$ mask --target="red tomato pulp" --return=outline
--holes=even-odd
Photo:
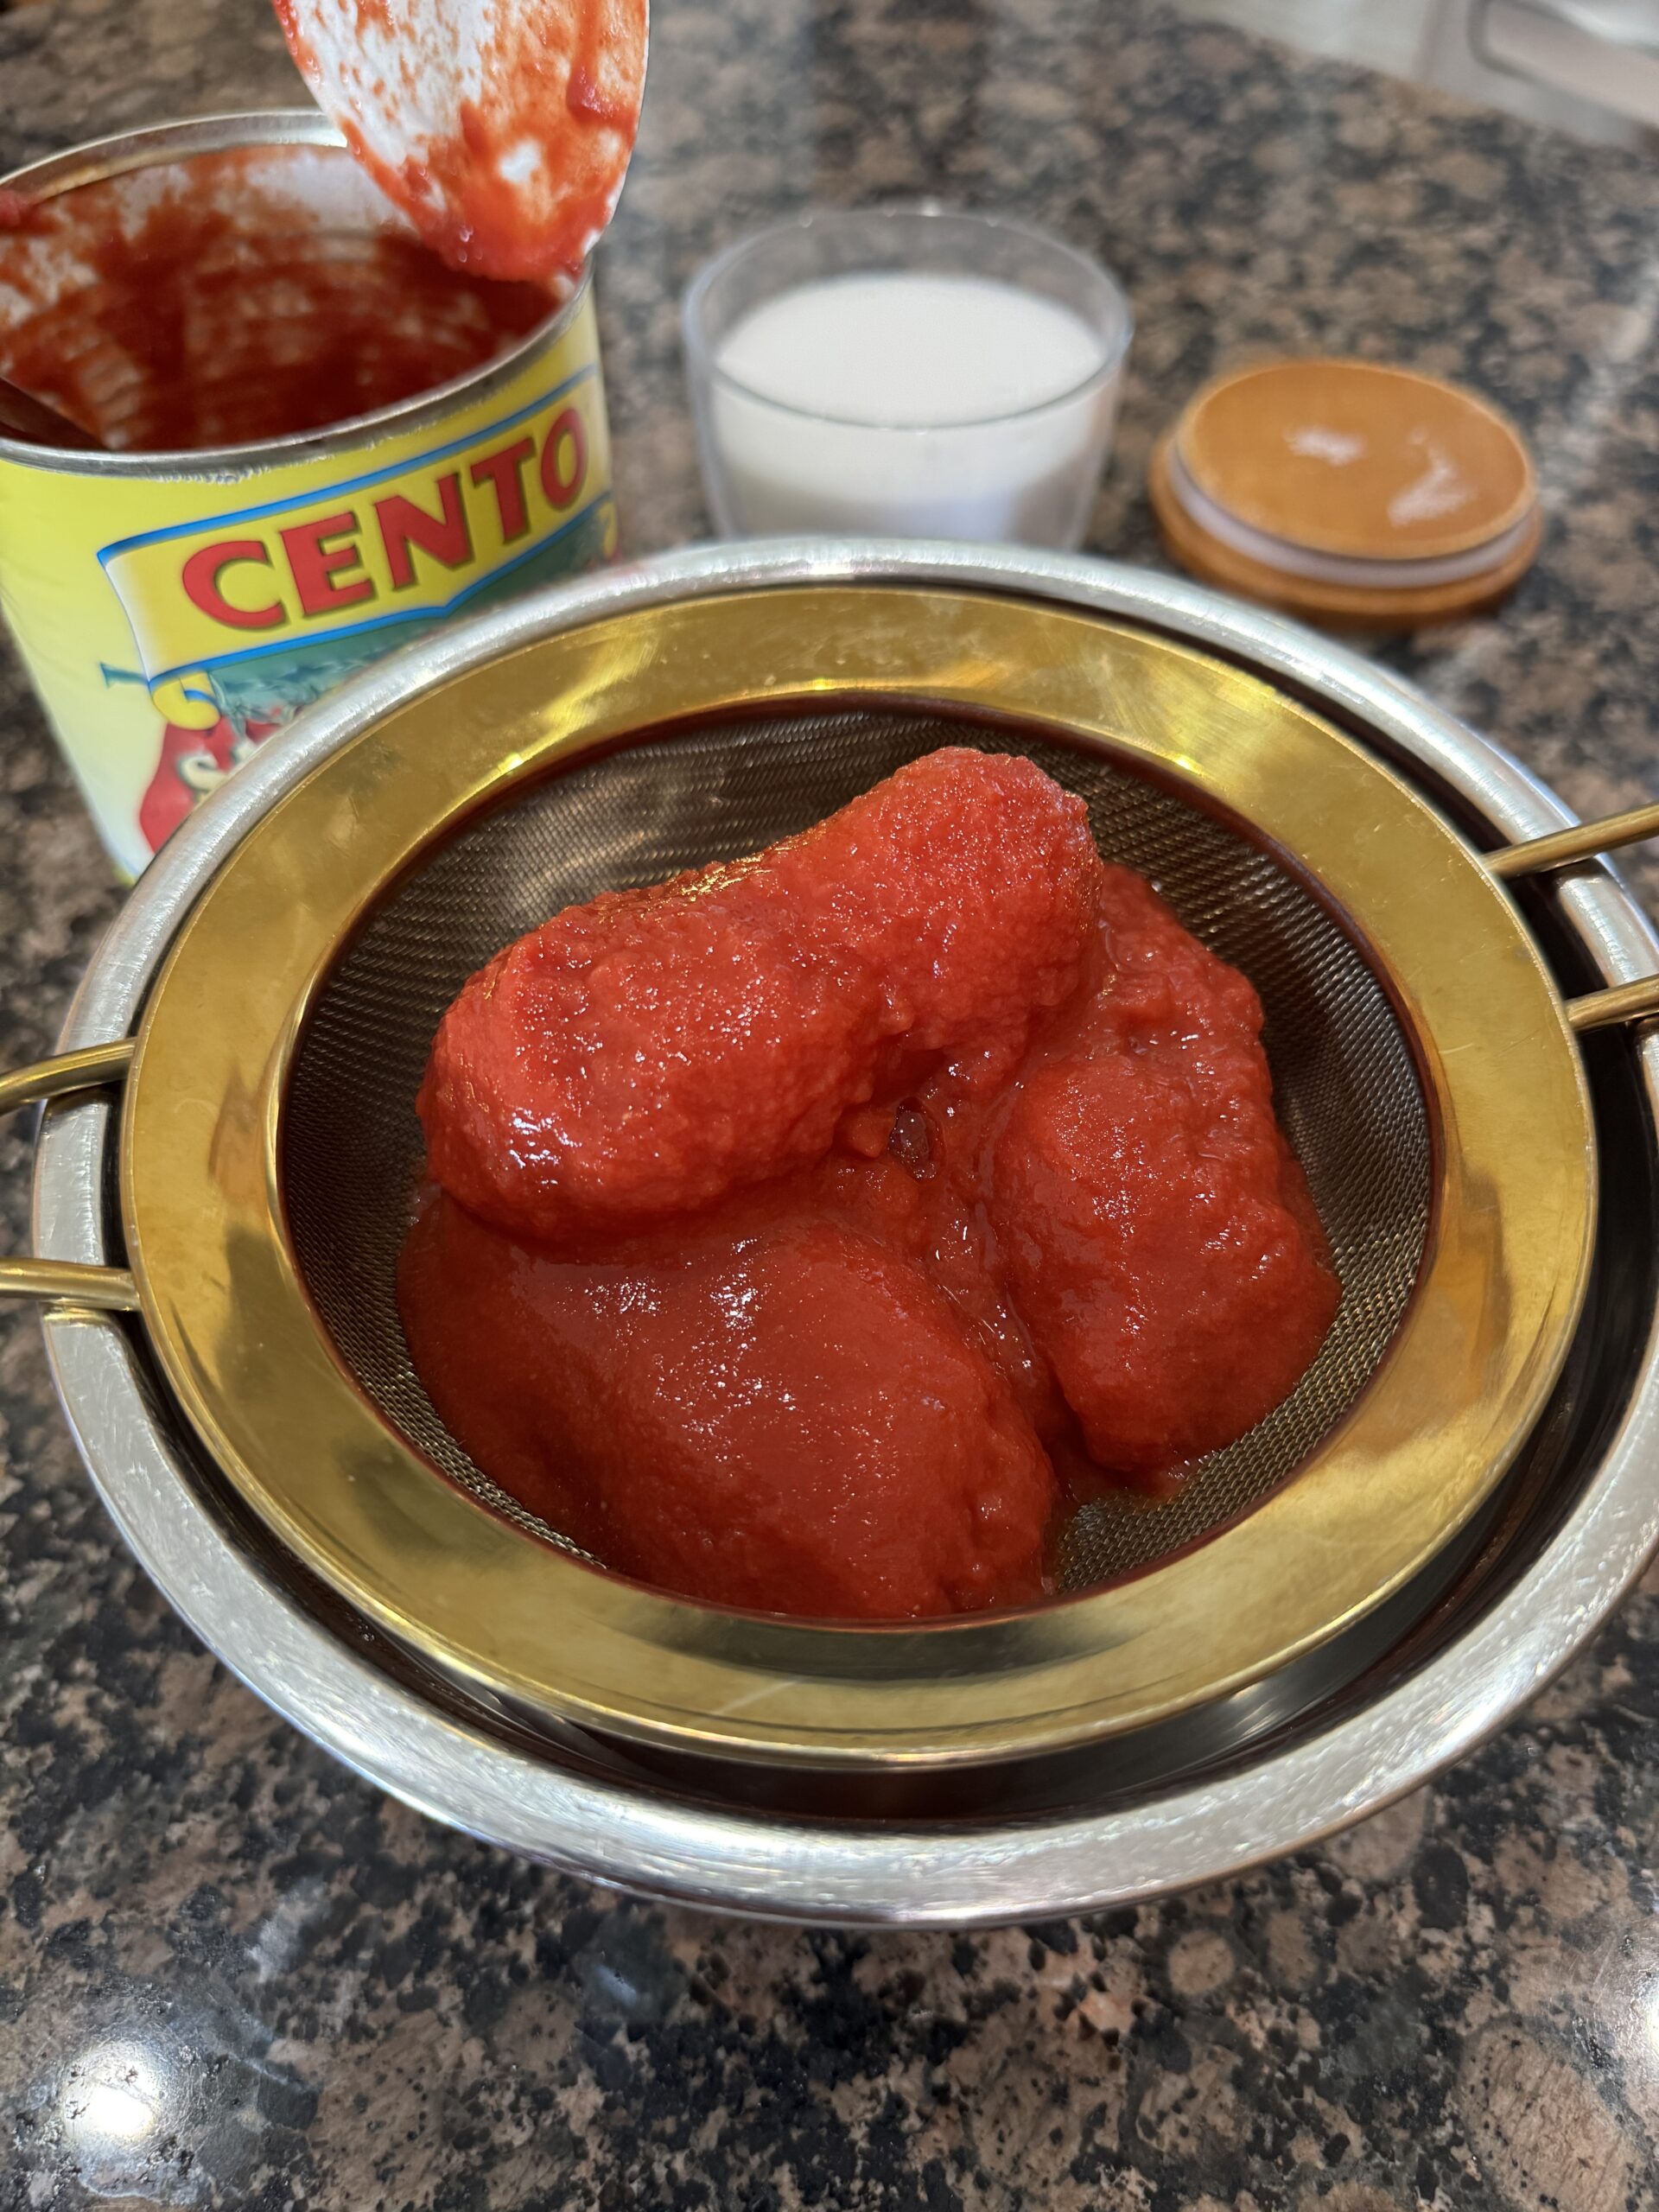
[[[1275,1123],[1255,991],[1188,934],[1139,877],[1101,863],[1082,806],[1027,762],[951,748],[916,763],[817,828],[754,858],[556,915],[471,980],[443,1020],[420,1100],[432,1177],[402,1259],[400,1296],[410,1353],[441,1416],[492,1477],[612,1567],[701,1599],[811,1617],[905,1619],[1022,1602],[1037,1596],[1065,1478],[1155,1484],[1249,1428],[1290,1391],[1319,1349],[1341,1295],[1300,1172]]]

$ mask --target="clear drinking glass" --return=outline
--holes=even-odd
[[[709,506],[722,536],[814,533],[950,537],[1074,548],[1083,541],[1112,435],[1133,321],[1128,297],[1108,270],[1058,239],[1017,220],[926,204],[856,211],[813,211],[744,239],[709,262],[690,283],[683,304],[688,372]],[[720,363],[722,343],[747,315],[783,294],[831,278],[880,271],[990,278],[1067,308],[1096,340],[1099,360],[1073,385],[1037,404],[963,419],[873,419],[798,406],[753,389]]]

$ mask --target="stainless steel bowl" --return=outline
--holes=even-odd
[[[475,1699],[341,1607],[237,1504],[153,1374],[141,1342],[116,1322],[48,1321],[48,1344],[67,1412],[101,1495],[145,1568],[199,1635],[267,1701],[361,1773],[423,1810],[514,1850],[628,1888],[785,1919],[959,1924],[1079,1910],[1209,1879],[1308,1842],[1408,1789],[1497,1727],[1582,1644],[1638,1573],[1659,1536],[1659,1497],[1647,1471],[1655,1420],[1655,1123],[1659,1037],[1593,1039],[1586,1053],[1607,1187],[1590,1308],[1555,1400],[1491,1510],[1451,1553],[1352,1630],[1262,1683],[1173,1721],[1065,1758],[983,1769],[937,1785],[803,1786],[719,1763],[669,1764]],[[124,1033],[194,899],[250,823],[334,747],[384,714],[406,688],[625,607],[804,580],[937,582],[1098,611],[1236,660],[1318,708],[1401,766],[1483,845],[1541,834],[1570,820],[1557,801],[1505,756],[1394,678],[1319,639],[1192,587],[1084,559],[949,546],[778,543],[671,556],[493,613],[375,668],[274,740],[170,844],[141,884],[88,973],[62,1041],[68,1049]],[[1599,864],[1528,896],[1530,918],[1568,988],[1637,978],[1659,962],[1659,941],[1613,874]],[[94,1264],[110,1259],[111,1108],[91,1099],[52,1110],[35,1178],[37,1251]]]

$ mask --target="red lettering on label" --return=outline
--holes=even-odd
[[[534,454],[534,440],[527,435],[472,464],[469,474],[473,483],[480,486],[488,481],[495,499],[504,543],[510,543],[524,534],[530,526],[523,478],[524,467]]]
[[[442,512],[435,517],[400,494],[390,495],[373,503],[394,590],[409,588],[416,580],[410,544],[419,546],[448,569],[457,569],[471,559],[473,548],[467,521],[462,505],[459,472],[451,472],[437,481]]]
[[[361,575],[348,583],[334,580],[344,571],[362,567],[361,558],[354,541],[359,522],[354,512],[347,510],[317,520],[285,528],[280,533],[305,615],[323,615],[375,596],[375,585],[368,576]]]
[[[226,569],[238,563],[251,563],[271,566],[270,550],[256,538],[222,541],[198,550],[186,559],[181,570],[181,586],[194,605],[216,621],[237,629],[261,630],[280,626],[286,619],[285,610],[279,601],[252,609],[236,607],[224,596],[219,580]]]
[[[569,406],[556,416],[548,431],[540,459],[540,480],[545,496],[556,511],[571,505],[585,475],[587,458],[585,430],[578,410]]]

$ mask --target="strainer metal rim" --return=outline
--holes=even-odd
[[[323,1581],[435,1665],[537,1712],[650,1741],[848,1765],[950,1764],[1019,1755],[1142,1725],[1261,1677],[1361,1616],[1415,1573],[1484,1500],[1535,1419],[1569,1342],[1588,1266],[1594,1164],[1581,1071],[1548,970],[1508,900],[1421,798],[1320,720],[1240,671],[1095,619],[942,591],[752,594],[652,611],[483,663],[461,684],[416,691],[252,825],[179,931],[151,996],[127,1090],[122,1145],[123,1213],[151,1340],[175,1391],[237,1490]],[[883,1632],[720,1613],[633,1587],[554,1554],[444,1484],[351,1383],[302,1288],[281,1211],[279,1122],[289,1060],[307,1005],[359,913],[446,823],[608,738],[682,715],[886,692],[1061,729],[1149,764],[1266,833],[1354,917],[1416,1027],[1444,1122],[1436,1230],[1418,1294],[1367,1395],[1294,1480],[1230,1529],[1126,1584],[1032,1613]]]
[[[333,1754],[415,1807],[509,1848],[578,1873],[721,1909],[782,1919],[957,1926],[1088,1909],[1223,1876],[1317,1839],[1417,1784],[1501,1725],[1592,1635],[1659,1541],[1659,1499],[1649,1473],[1659,1443],[1659,1345],[1649,1313],[1642,1325],[1641,1363],[1616,1431],[1551,1545],[1497,1603],[1413,1676],[1352,1718],[1256,1758],[1218,1787],[1206,1779],[1101,1815],[905,1830],[725,1815],[569,1773],[446,1719],[354,1655],[229,1540],[205,1510],[130,1341],[118,1327],[48,1319],[48,1353],[78,1446],[118,1529],[178,1612],[242,1680]],[[1535,778],[1414,689],[1328,640],[1198,587],[1088,558],[952,545],[808,542],[696,549],[597,577],[467,626],[419,651],[425,669],[457,664],[487,626],[504,638],[546,634],[610,609],[726,588],[730,582],[833,578],[954,582],[1092,607],[1227,653],[1339,709],[1514,839],[1561,829],[1573,817]],[[415,654],[378,664],[280,750],[269,747],[174,839],[123,911],[83,982],[61,1041],[84,1049],[126,1031],[181,913],[248,821],[397,693]],[[36,1249],[85,1265],[111,1260],[102,1180],[113,1119],[107,1102],[88,1098],[48,1115],[35,1180]],[[1659,938],[1611,872],[1598,868],[1559,886],[1558,906],[1608,981],[1632,981],[1653,969]],[[1650,1118],[1659,1093],[1659,1034],[1635,1042]]]

